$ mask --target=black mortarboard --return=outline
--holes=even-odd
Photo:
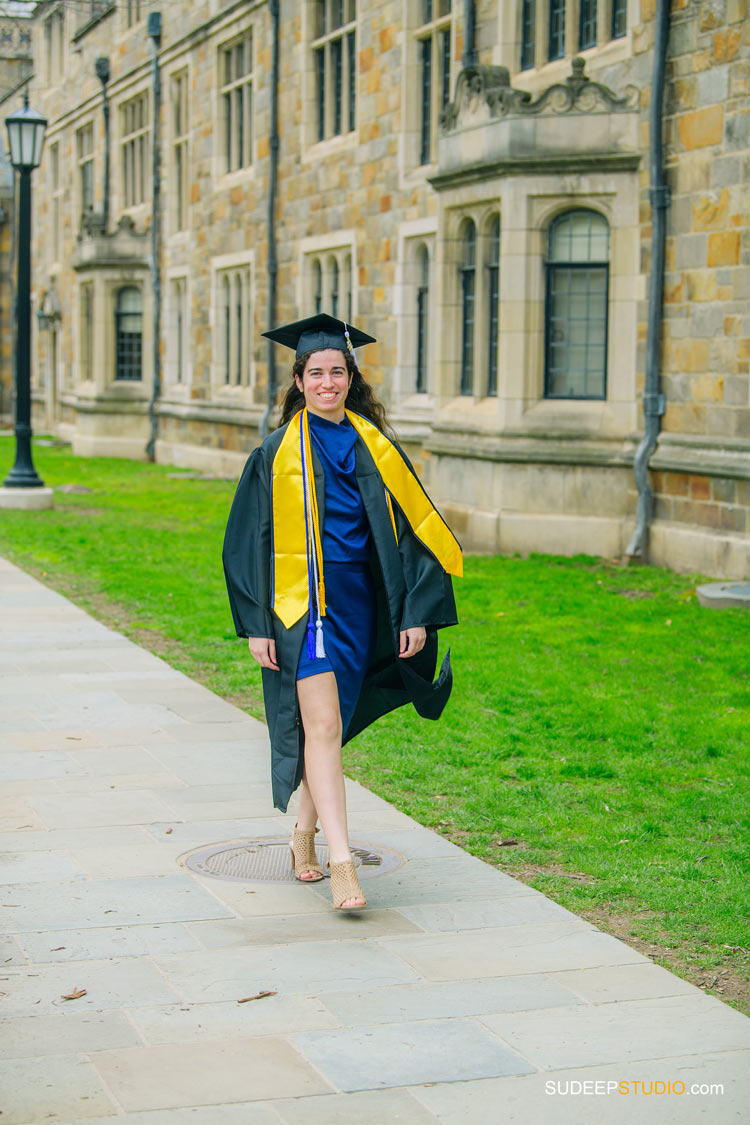
[[[346,352],[368,343],[375,342],[375,338],[344,322],[327,314],[317,315],[265,332],[261,335],[296,351],[296,358],[307,352],[334,348]],[[351,346],[347,340],[347,332]]]

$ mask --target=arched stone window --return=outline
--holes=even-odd
[[[133,286],[125,286],[117,291],[115,309],[116,368],[115,379],[125,381],[136,381],[142,379],[142,298],[140,290]]]
[[[421,394],[427,391],[428,346],[429,336],[430,274],[430,265],[429,254],[426,246],[422,244],[417,251],[418,283],[416,290],[416,307],[417,329],[416,354],[416,391]]]
[[[461,230],[462,260],[460,271],[461,295],[461,363],[460,394],[465,395],[474,395],[474,333],[476,278],[476,227],[472,219],[467,219]]]
[[[315,311],[316,314],[320,314],[323,310],[323,282],[322,267],[320,261],[316,258],[313,262],[313,288]]]
[[[329,261],[329,266],[331,282],[331,315],[334,317],[339,317],[339,265],[336,258],[332,257]]]
[[[549,227],[546,270],[545,357],[545,398],[602,399],[606,397],[607,341],[608,333],[609,227],[605,218],[595,211],[579,209],[566,212],[556,218]]]
[[[496,396],[498,389],[499,312],[500,245],[500,216],[494,213],[490,219],[487,229],[486,245],[488,278],[487,285],[487,299],[488,303],[487,320],[487,371],[486,390],[487,396]]]

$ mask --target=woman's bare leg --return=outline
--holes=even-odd
[[[297,822],[297,827],[303,831],[312,831],[317,827],[318,817],[317,811],[307,780],[307,768],[305,764],[303,771],[303,775],[299,790],[299,796]]]
[[[305,733],[305,774],[307,788],[322,825],[328,846],[331,864],[351,860],[351,853],[349,848],[345,788],[341,755],[342,729],[337,686],[333,672],[326,672],[297,681],[297,689],[301,715]],[[365,904],[362,898],[345,899],[344,907]],[[301,793],[300,810],[306,797]]]

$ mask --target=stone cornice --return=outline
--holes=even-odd
[[[638,152],[605,152],[534,154],[504,157],[500,159],[466,166],[428,177],[428,182],[438,191],[492,177],[533,174],[537,175],[602,172],[633,172],[639,167],[641,156]]]
[[[443,456],[511,463],[594,465],[605,467],[631,467],[639,435],[607,440],[586,433],[541,435],[525,433],[504,433],[498,434],[442,423],[435,426],[424,444],[426,451]],[[708,437],[663,434],[650,463],[651,470],[750,480],[750,442],[739,439],[722,439],[722,448]]]

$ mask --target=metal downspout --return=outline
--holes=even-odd
[[[660,420],[665,411],[665,395],[660,392],[660,353],[664,282],[667,211],[670,204],[670,192],[664,178],[663,155],[663,111],[666,59],[670,19],[669,0],[658,0],[656,23],[650,109],[650,184],[649,195],[652,211],[652,238],[648,309],[646,366],[643,404],[645,431],[634,458],[634,474],[638,495],[635,524],[626,552],[627,557],[639,556],[642,561],[646,559],[649,525],[652,513],[652,493],[648,478],[649,462],[657,444],[661,425]]]
[[[103,113],[105,137],[104,178],[103,191],[103,215],[102,222],[104,234],[107,234],[109,226],[110,200],[110,156],[111,146],[110,123],[110,109],[107,88],[111,75],[110,63],[108,57],[102,56],[95,59],[95,70],[102,86]]]
[[[150,435],[145,451],[148,459],[154,462],[158,423],[156,405],[161,393],[161,258],[161,159],[160,136],[161,94],[161,77],[159,63],[162,29],[161,12],[153,11],[148,14],[147,33],[152,40],[153,52],[153,123],[152,188],[153,196],[151,230],[151,267],[153,302],[153,338],[152,342],[153,374],[152,395],[149,404]]]
[[[272,44],[272,59],[270,99],[269,176],[267,207],[267,265],[268,287],[267,322],[269,328],[276,326],[277,273],[278,269],[276,243],[275,216],[278,174],[279,141],[278,120],[279,44],[280,5],[279,0],[269,0],[269,10],[271,18]],[[277,388],[274,343],[268,339],[267,344],[267,403],[259,425],[259,433],[261,440],[269,434],[271,416],[275,406]]]

